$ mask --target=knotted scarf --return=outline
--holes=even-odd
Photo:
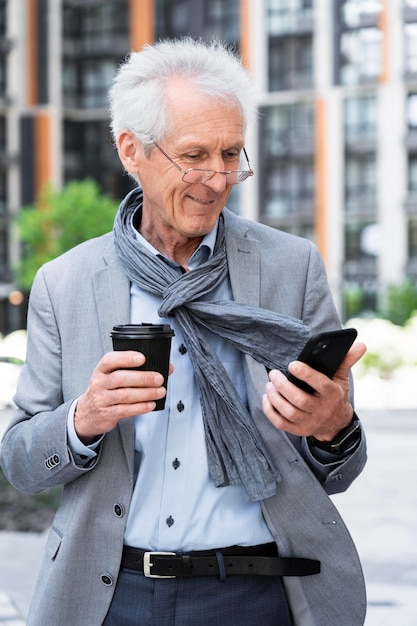
[[[209,293],[227,277],[228,273],[223,215],[220,216],[216,244],[211,258],[197,268],[179,276],[173,268],[139,242],[132,227],[132,215],[141,209],[143,196],[141,189],[133,189],[121,204],[115,219],[114,232],[116,252],[129,280],[144,290],[163,298],[158,313],[162,318],[175,317],[183,334],[199,387],[207,450],[209,472],[216,486],[243,484],[251,500],[257,501],[274,495],[277,487],[278,473],[248,409],[242,401],[220,360],[200,331],[205,328],[227,340],[240,351],[249,355],[270,369],[276,368],[285,371],[288,362],[297,357],[309,335],[307,327],[299,320],[264,309],[232,301],[202,301],[200,297]]]

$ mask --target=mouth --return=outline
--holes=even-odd
[[[215,200],[211,200],[202,198],[195,197],[191,195],[187,196],[193,201],[208,207],[214,204]]]

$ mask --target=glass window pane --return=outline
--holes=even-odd
[[[413,93],[408,96],[407,103],[407,117],[408,127],[413,129],[417,129],[417,93]]]
[[[190,35],[208,39],[215,36],[224,41],[237,45],[239,38],[239,16],[240,4],[239,0],[202,0],[157,0],[156,38],[175,37],[183,35]]]
[[[409,221],[408,226],[408,254],[409,258],[417,258],[417,218],[412,217]]]
[[[405,68],[407,72],[413,73],[417,72],[417,23],[407,23],[404,28],[405,36],[405,40],[404,44],[405,48]]]
[[[271,35],[278,35],[291,32],[296,32],[307,26],[311,27],[314,8],[313,0],[269,0],[267,6],[267,16],[268,30]]]
[[[313,79],[313,66],[312,37],[308,36],[287,38],[271,39],[269,46],[269,91],[275,91],[293,89],[293,90],[311,87]]]
[[[417,155],[410,155],[408,162],[408,192],[417,194]]]
[[[343,65],[340,69],[341,79],[342,84],[356,84],[363,81],[373,81],[379,76],[382,70],[382,46],[383,36],[381,31],[376,28],[363,28],[353,31],[347,31],[342,34],[340,42],[340,50],[343,61]]]
[[[376,199],[376,164],[374,155],[359,156],[351,156],[347,158],[345,170],[345,210],[348,212],[359,212],[368,211]]]
[[[363,17],[374,17],[376,20],[383,8],[383,4],[382,0],[348,0],[343,3],[342,10],[343,21],[347,26],[354,27],[359,26]]]
[[[375,96],[363,96],[365,97],[346,98],[344,105],[344,122],[345,134],[348,139],[375,139],[376,135],[376,100]]]
[[[7,177],[5,169],[0,169],[0,214],[5,214],[7,209],[8,200],[7,187]]]

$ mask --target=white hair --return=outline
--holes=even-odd
[[[218,102],[222,102],[229,106],[237,106],[241,109],[245,128],[254,114],[253,86],[250,77],[232,47],[215,40],[207,42],[186,37],[174,40],[164,40],[152,45],[146,45],[140,52],[132,52],[118,70],[109,93],[109,97],[112,135],[115,141],[122,130],[130,130],[142,143],[145,151],[149,152],[153,143],[161,140],[168,130],[167,100],[165,90],[170,80],[176,77],[183,77],[196,87],[199,92]]]

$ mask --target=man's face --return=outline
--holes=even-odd
[[[200,238],[212,230],[233,188],[226,183],[226,177],[222,174],[216,174],[205,183],[191,184],[182,181],[182,173],[155,147],[147,159],[139,149],[136,162],[144,197],[142,223],[147,229],[151,226],[154,234],[164,239]],[[242,115],[238,107],[231,107],[208,99],[198,94],[187,84],[182,81],[180,85],[172,86],[169,92],[169,132],[160,143],[161,148],[184,170],[191,168],[200,168],[221,171],[239,169],[239,158],[244,142],[244,127]]]

